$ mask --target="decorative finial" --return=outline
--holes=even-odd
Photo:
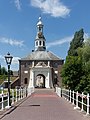
[[[39,21],[41,21],[41,14],[39,17]]]

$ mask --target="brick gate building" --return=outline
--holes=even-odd
[[[39,21],[37,23],[37,34],[35,40],[35,49],[31,52],[32,53],[24,58],[21,58],[19,61],[19,82],[20,86],[27,86],[28,88],[32,87],[47,88],[54,88],[52,87],[56,84],[61,85],[61,79],[60,74],[61,68],[63,64],[64,60],[60,58],[51,52],[46,50],[46,40],[43,33],[43,24],[41,18],[42,17],[39,17]]]

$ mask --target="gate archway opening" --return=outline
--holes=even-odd
[[[36,88],[45,88],[45,76],[42,74],[38,74],[36,77]]]

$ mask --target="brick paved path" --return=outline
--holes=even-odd
[[[1,119],[4,120],[90,120],[90,118],[87,117],[82,113],[78,111],[73,109],[73,107],[70,103],[66,101],[62,98],[60,98],[51,90],[36,90],[34,94],[31,96],[19,106],[13,111],[9,114],[8,114],[3,118]]]

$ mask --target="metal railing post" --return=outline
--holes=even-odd
[[[89,94],[87,94],[87,113],[85,114],[89,115]]]
[[[71,93],[72,91],[70,89],[70,104],[71,102]]]
[[[2,91],[2,106],[1,110],[5,109],[4,108],[4,97],[3,88]]]
[[[16,89],[16,103],[18,99],[17,96],[17,87]]]
[[[19,90],[19,101],[21,97],[20,98],[20,94],[21,92],[19,88],[18,92]]]
[[[73,92],[73,103],[72,103],[74,106],[74,89]]]
[[[23,91],[22,87],[20,90],[21,90],[21,100],[22,98],[22,89]]]
[[[14,104],[14,90],[12,88],[12,104]]]
[[[80,107],[78,105],[78,90],[76,93],[76,107],[73,108],[75,109],[80,109]]]
[[[84,111],[83,104],[84,104],[83,99],[83,97],[84,95],[82,91],[82,107],[81,111],[83,112]]]

